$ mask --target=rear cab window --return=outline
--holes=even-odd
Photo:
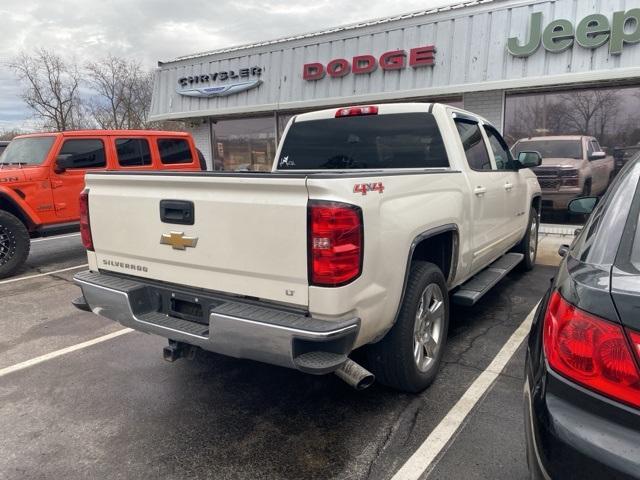
[[[190,164],[194,161],[189,143],[186,139],[178,138],[159,138],[157,142],[160,158],[162,164]]]
[[[449,163],[442,138],[436,121],[432,114],[416,112],[358,116],[302,121],[297,121],[292,124],[284,140],[277,166],[278,170],[328,170],[373,169],[410,169],[449,168]]]
[[[478,171],[492,171],[492,166],[486,145],[478,123],[473,121],[456,118],[454,121],[462,142],[469,167],[473,170]]]

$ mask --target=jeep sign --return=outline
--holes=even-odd
[[[522,44],[517,37],[508,38],[507,47],[510,54],[519,57],[528,57],[537,51],[542,43],[546,50],[552,53],[559,53],[572,47],[575,41],[582,47],[592,49],[598,48],[609,41],[609,53],[617,55],[622,53],[624,45],[640,42],[640,8],[635,8],[630,10],[614,12],[612,21],[602,14],[592,14],[582,19],[576,29],[569,20],[562,19],[554,20],[543,29],[543,16],[541,12],[531,14],[528,42]]]

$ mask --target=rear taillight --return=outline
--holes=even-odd
[[[558,292],[554,292],[548,305],[544,321],[544,351],[550,366],[554,370],[579,384],[605,395],[636,407],[640,407],[640,373],[629,343],[621,326],[602,319],[581,310],[567,302]],[[631,331],[630,338],[636,345],[636,350],[640,350],[640,334]]]
[[[378,106],[359,106],[357,107],[348,107],[342,108],[336,111],[335,118],[354,116],[374,115],[378,114]]]
[[[357,278],[361,272],[363,248],[363,232],[362,213],[360,207],[337,202],[313,201],[309,203],[309,280],[312,285],[331,287],[343,285]]]
[[[80,230],[82,242],[84,246],[87,250],[93,251],[94,249],[91,231],[89,215],[89,190],[83,190],[80,195]]]

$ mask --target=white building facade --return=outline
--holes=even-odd
[[[640,0],[486,0],[377,20],[284,39],[182,57],[159,65],[156,72],[151,113],[151,120],[187,120],[210,168],[220,170],[269,170],[278,138],[291,115],[310,110],[356,104],[405,101],[440,101],[465,108],[486,117],[502,130],[509,143],[526,136],[569,134],[594,135],[606,149],[620,151],[640,144]]]

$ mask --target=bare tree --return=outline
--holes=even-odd
[[[82,127],[83,119],[80,94],[80,74],[76,66],[72,63],[68,63],[59,56],[45,49],[39,49],[31,55],[24,52],[20,54],[9,63],[9,67],[14,71],[25,85],[21,97],[36,116],[42,119],[45,127],[61,131]]]
[[[150,105],[153,80],[152,74],[143,70],[139,63],[110,55],[100,61],[86,64],[89,84],[96,94],[90,102],[90,108],[94,118],[101,128],[120,129],[128,129],[145,128],[147,124],[147,116]]]
[[[584,90],[568,93],[561,96],[567,107],[565,118],[569,127],[577,133],[582,134],[598,134],[603,137],[611,119],[618,117],[620,103],[620,99],[616,90],[608,90],[597,89],[593,90]]]
[[[4,141],[8,140],[12,140],[15,137],[24,133],[26,133],[16,129],[10,129],[8,130],[1,130],[0,133],[0,140]]]

